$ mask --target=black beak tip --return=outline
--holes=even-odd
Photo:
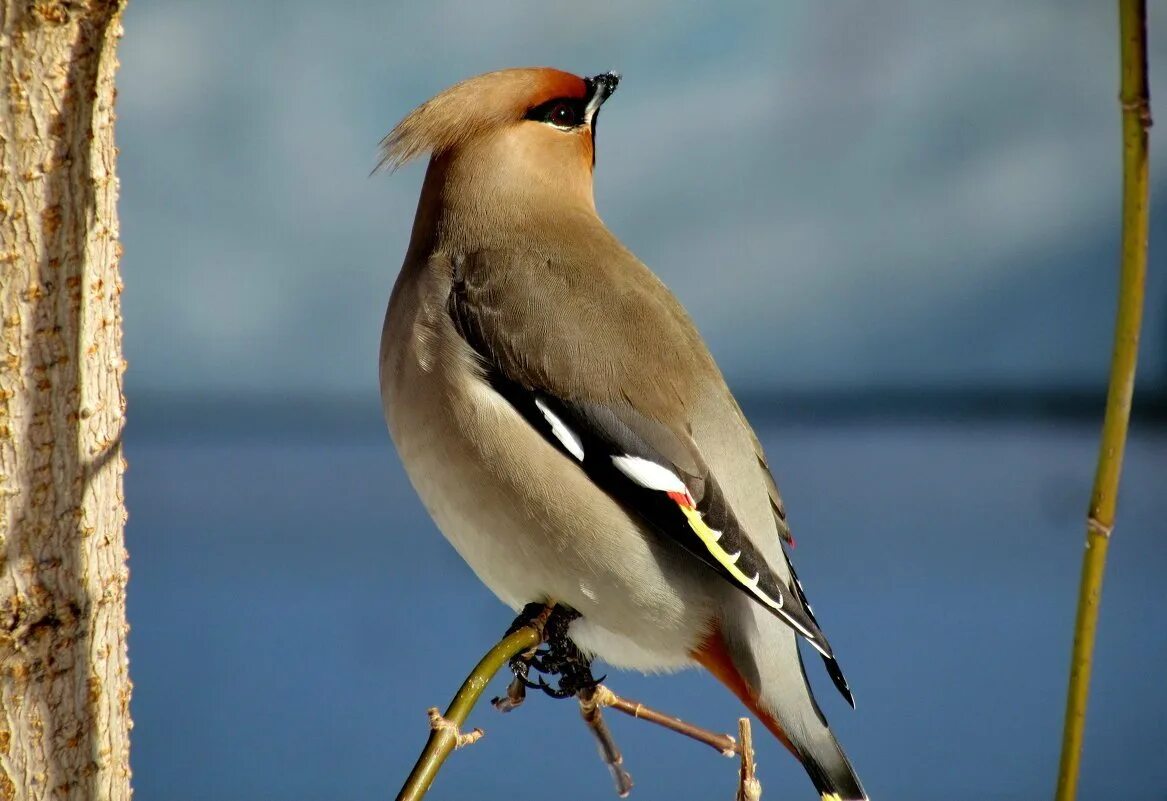
[[[609,71],[586,79],[589,86],[591,87],[592,93],[600,98],[601,102],[611,96],[616,90],[621,79],[619,74],[614,71]]]

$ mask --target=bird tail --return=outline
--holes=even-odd
[[[764,612],[755,618],[759,631],[752,637],[740,636],[741,632],[715,630],[693,655],[697,661],[732,691],[783,745],[800,761],[823,801],[867,801],[867,797],[851,764],[829,728],[811,693],[793,632],[777,619]]]

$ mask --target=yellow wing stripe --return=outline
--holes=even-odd
[[[700,512],[692,506],[678,504],[685,515],[691,527],[717,561],[739,582],[750,590],[760,601],[776,610],[781,610],[783,605],[781,596],[777,601],[758,587],[758,576],[749,577],[735,564],[741,552],[730,554],[718,543],[722,535],[710,528],[704,521]],[[799,626],[803,633],[810,635]]]

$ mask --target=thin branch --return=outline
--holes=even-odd
[[[1095,639],[1106,557],[1115,517],[1118,489],[1134,387],[1146,271],[1149,207],[1148,132],[1151,122],[1146,53],[1146,0],[1119,0],[1121,72],[1120,102],[1123,132],[1123,192],[1121,260],[1118,305],[1106,411],[1087,523],[1086,550],[1083,558],[1056,801],[1072,801],[1076,797]]]
[[[734,757],[738,752],[738,743],[731,735],[716,733],[662,713],[633,700],[622,698],[603,685],[599,685],[594,689],[595,693],[593,702],[600,707],[609,707],[623,713],[658,725],[707,745],[728,757]]]
[[[480,728],[476,728],[467,733],[462,733],[458,725],[443,716],[436,707],[431,707],[427,711],[432,731],[449,731],[454,735],[453,751],[476,742],[484,736],[484,731]]]
[[[443,716],[435,707],[428,710],[431,732],[425,747],[397,797],[397,801],[419,801],[425,796],[446,759],[453,750],[474,743],[484,735],[480,728],[463,734],[461,728],[489,682],[500,669],[516,656],[533,653],[543,640],[543,627],[552,609],[548,606],[538,618],[510,633],[485,655],[463,683]],[[748,754],[740,749],[737,741],[731,736],[710,731],[657,711],[637,702],[619,697],[602,684],[579,694],[581,714],[598,741],[602,758],[611,770],[620,796],[627,796],[633,786],[631,776],[622,768],[623,758],[602,716],[601,708],[609,707],[633,717],[653,723],[707,745],[728,757],[742,755],[741,792],[753,792],[740,801],[758,801],[760,787],[754,775],[752,745],[749,741],[749,725],[747,720],[740,721]],[[522,703],[525,695],[521,682],[512,682],[505,698],[492,701],[502,711],[513,709]]]
[[[741,763],[739,771],[739,786],[736,801],[760,801],[762,787],[756,776],[756,770],[752,740],[751,726],[749,718],[744,717],[739,719],[739,747]]]
[[[624,798],[628,796],[633,786],[632,776],[623,768],[623,757],[603,717],[601,707],[595,700],[598,688],[593,688],[580,692],[578,699],[581,716],[597,740],[600,756],[612,774],[618,796]]]
[[[538,647],[543,636],[535,623],[523,627],[506,636],[483,657],[463,683],[443,716],[438,716],[442,722],[438,725],[432,725],[428,742],[397,797],[398,801],[419,801],[428,790],[442,765],[451,752],[470,735],[460,735],[460,729],[490,680],[511,658]]]
[[[505,696],[492,698],[491,703],[499,712],[508,713],[516,709],[524,703],[526,696],[526,687],[517,676],[509,683]]]

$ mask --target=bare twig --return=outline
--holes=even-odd
[[[1123,189],[1121,257],[1118,307],[1108,393],[1097,466],[1087,521],[1086,551],[1083,558],[1056,801],[1072,801],[1076,797],[1096,630],[1106,558],[1116,513],[1117,495],[1134,387],[1146,271],[1149,207],[1148,130],[1151,120],[1147,73],[1146,0],[1119,0],[1121,77],[1120,100],[1123,131]]]
[[[428,791],[445,760],[453,750],[474,743],[484,735],[480,728],[463,734],[461,728],[489,682],[498,671],[514,657],[532,654],[543,640],[543,627],[552,609],[548,606],[538,618],[507,635],[485,655],[463,683],[443,716],[435,707],[428,710],[431,732],[426,746],[398,795],[398,801],[420,801]],[[626,797],[632,788],[632,778],[623,768],[623,758],[600,711],[607,707],[658,725],[710,746],[725,756],[742,755],[741,792],[754,794],[739,797],[740,801],[758,801],[760,787],[754,775],[752,746],[749,742],[749,721],[742,721],[748,755],[742,751],[734,737],[706,730],[617,695],[602,684],[580,693],[578,697],[582,716],[597,739],[602,757],[612,772],[618,794]],[[503,711],[514,709],[523,702],[525,691],[521,682],[511,682],[505,698],[493,699],[494,705]]]
[[[398,795],[398,801],[417,801],[424,797],[445,760],[455,748],[468,742],[467,737],[477,739],[482,736],[480,729],[477,735],[461,735],[460,729],[490,680],[511,658],[537,647],[543,636],[535,623],[512,632],[492,648],[481,660],[463,683],[444,715],[435,716],[442,721],[438,726],[431,725],[431,732],[426,746]]]
[[[633,785],[632,777],[623,767],[623,757],[603,717],[600,705],[595,700],[597,688],[591,688],[581,692],[578,697],[581,715],[596,739],[601,757],[612,773],[618,797],[628,797]]]
[[[760,801],[762,787],[756,776],[756,770],[752,740],[751,726],[749,718],[744,717],[739,719],[739,747],[741,763],[739,771],[739,783],[736,801]]]
[[[499,712],[506,713],[510,712],[516,709],[524,703],[526,696],[526,687],[517,676],[510,683],[507,688],[506,695],[502,697],[496,697],[492,699],[491,703]]]
[[[600,707],[609,707],[623,713],[658,725],[712,747],[725,756],[732,757],[738,753],[738,744],[731,735],[716,733],[662,713],[635,701],[619,697],[604,685],[598,685],[594,690],[594,703]]]
[[[457,725],[442,715],[436,707],[431,707],[426,711],[430,721],[431,731],[448,731],[454,734],[453,751],[474,743],[484,736],[484,731],[480,728],[476,728],[468,733],[462,733]]]

